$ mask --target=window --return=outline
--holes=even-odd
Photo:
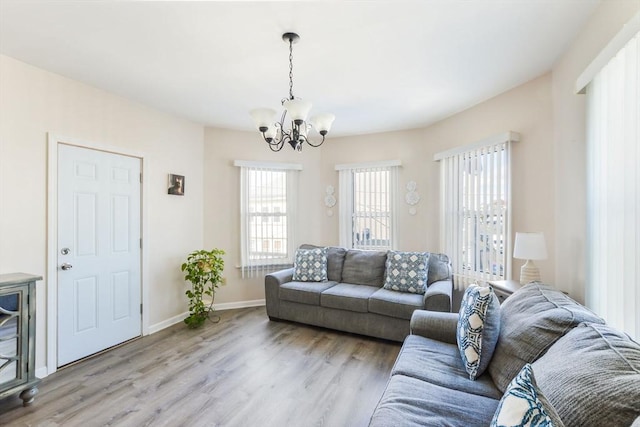
[[[640,40],[640,19],[636,19],[635,28],[632,33],[626,36],[621,32],[603,52],[594,62],[603,63],[587,83],[587,187],[588,213],[586,304],[613,326],[617,327],[636,339],[640,339],[640,268],[640,163],[640,131],[638,125],[640,110]],[[626,24],[624,31],[634,27]]]
[[[243,276],[255,276],[292,263],[296,245],[295,238],[295,225],[297,173],[302,168],[298,165],[280,164],[265,164],[250,162],[236,161],[235,165],[241,167],[241,263]]]
[[[510,142],[519,140],[519,135],[510,132],[469,146],[437,154],[434,159],[441,161],[442,247],[452,261],[454,280],[458,287],[462,288],[478,280],[503,280],[508,277],[511,262],[510,235],[510,159],[509,154]]]
[[[395,199],[397,176],[397,171],[400,164],[399,160],[375,164],[352,164],[335,166],[339,172],[340,222],[340,245],[350,248],[385,250],[395,248]]]

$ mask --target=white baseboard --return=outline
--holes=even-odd
[[[254,300],[234,302],[226,303],[214,304],[214,309],[217,311],[221,311],[233,309],[246,308],[261,306],[266,305],[265,299],[261,299],[259,300]],[[149,326],[148,330],[148,334],[152,334],[183,321],[189,314],[188,311],[158,323]]]
[[[230,310],[231,309],[247,308],[260,306],[264,306],[266,304],[265,299],[261,299],[257,300],[254,300],[235,302],[228,303],[214,304],[214,309],[218,311]]]
[[[165,320],[155,324],[149,326],[148,330],[148,334],[152,334],[181,322],[190,314],[187,311],[178,315]]]
[[[43,366],[45,367],[37,368],[35,374],[36,377],[41,379],[47,377],[49,374],[47,366]]]

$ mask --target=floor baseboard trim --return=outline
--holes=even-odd
[[[36,377],[41,379],[46,377],[49,375],[48,368],[47,366],[43,366],[45,367],[37,368],[35,374]]]
[[[235,309],[263,306],[266,304],[265,299],[261,299],[255,300],[242,301],[226,303],[214,304],[214,309],[217,311],[221,311]],[[183,321],[189,314],[187,311],[176,316],[170,318],[158,323],[149,326],[148,331],[149,334],[153,334]]]
[[[214,310],[221,311],[233,309],[246,308],[262,306],[266,305],[265,299],[255,300],[243,301],[227,303],[214,304]]]

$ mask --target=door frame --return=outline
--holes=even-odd
[[[133,157],[140,159],[142,176],[140,224],[142,244],[141,251],[141,300],[143,306],[141,320],[142,328],[141,332],[143,336],[149,334],[148,291],[148,259],[146,250],[148,237],[148,208],[147,210],[148,180],[143,178],[149,174],[149,161],[143,153],[125,148],[106,145],[100,143],[48,133],[48,147],[47,158],[48,162],[47,185],[47,253],[46,282],[47,286],[46,299],[46,362],[45,367],[38,370],[38,377],[42,378],[57,371],[57,348],[58,344],[57,329],[57,307],[58,297],[57,264],[58,238],[57,234],[58,220],[58,146],[62,144]]]

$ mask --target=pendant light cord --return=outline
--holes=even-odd
[[[290,65],[289,69],[290,87],[290,99],[292,100],[294,99],[293,90],[293,60],[292,47],[293,41],[290,37],[289,42],[289,52],[290,50],[289,59]]]

